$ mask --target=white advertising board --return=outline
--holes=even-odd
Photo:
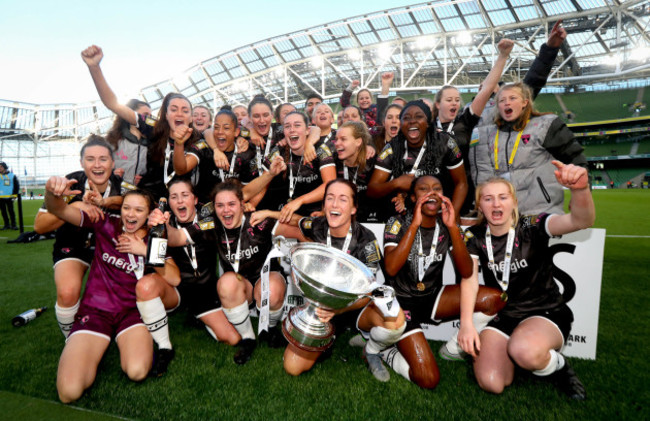
[[[554,251],[554,276],[559,285],[562,292],[568,300],[568,305],[574,313],[574,321],[569,338],[562,352],[568,356],[590,359],[596,359],[596,353],[602,271],[604,253],[605,229],[586,229],[557,238],[550,241],[551,246]],[[434,325],[424,325],[423,329],[426,337],[431,340],[445,341],[449,339],[458,325],[458,320]],[[447,258],[444,270],[444,284],[453,284],[455,280],[451,259]],[[383,248],[383,234],[384,226],[380,224],[363,224],[372,230]],[[482,284],[482,276],[479,272],[479,279]]]

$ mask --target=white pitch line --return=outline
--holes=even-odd
[[[606,237],[615,238],[650,238],[650,236],[640,235],[606,235]]]

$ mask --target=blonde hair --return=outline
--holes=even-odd
[[[499,99],[502,93],[507,90],[517,90],[518,92],[527,103],[519,117],[513,123],[513,129],[516,131],[522,131],[531,117],[544,115],[549,113],[543,113],[534,109],[533,104],[534,100],[531,89],[527,85],[522,82],[504,84],[498,91],[496,97],[497,104],[499,103]],[[500,113],[497,113],[495,120],[495,124],[500,128],[507,122],[501,117]]]
[[[479,205],[480,201],[484,188],[491,184],[501,184],[505,185],[508,189],[509,194],[513,197],[514,207],[512,214],[513,220],[513,226],[517,225],[519,220],[518,201],[514,185],[507,180],[503,178],[499,177],[492,177],[484,182],[479,184],[476,189],[475,198],[476,207],[479,215],[478,224],[482,224],[485,220],[485,217],[481,210]]]

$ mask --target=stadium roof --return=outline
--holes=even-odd
[[[504,75],[504,80],[518,80],[526,71],[554,23],[561,18],[568,33],[549,83],[563,86],[650,76],[650,0],[438,0],[354,17],[259,41],[216,56],[197,64],[169,80],[162,81],[141,89],[139,96],[157,110],[167,92],[182,92],[195,104],[202,103],[215,109],[224,104],[248,103],[254,94],[263,93],[274,103],[292,102],[300,106],[308,94],[315,92],[327,99],[337,98],[351,80],[358,79],[364,87],[378,92],[380,73],[388,71],[396,72],[392,91],[402,92],[435,90],[445,84],[474,88],[489,71],[496,54],[496,45],[503,36],[515,40],[516,44]],[[91,132],[106,131],[113,116],[99,101],[80,104],[37,105],[3,100],[0,104],[0,138],[28,138],[35,140],[71,138],[78,139]]]

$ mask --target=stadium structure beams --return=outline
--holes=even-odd
[[[136,96],[150,103],[154,111],[159,108],[165,95],[173,91],[180,91],[194,103],[201,103],[216,109],[225,104],[247,104],[256,93],[263,93],[275,104],[290,102],[301,108],[307,94],[314,92],[335,103],[343,88],[356,79],[373,92],[380,91],[380,74],[388,70],[395,73],[392,91],[429,93],[450,82],[461,88],[475,88],[488,73],[497,54],[496,44],[504,36],[512,39],[517,43],[503,78],[509,82],[523,76],[554,23],[561,18],[568,34],[549,84],[554,85],[578,84],[584,82],[650,78],[647,62],[639,62],[631,52],[637,47],[650,48],[650,0],[534,0],[527,2],[508,0],[436,0],[409,6],[369,13],[270,38],[229,51],[194,65],[181,74],[143,88]],[[104,132],[110,127],[112,114],[99,103],[40,105],[0,100],[0,137],[28,133],[39,139],[80,139],[94,131]]]

